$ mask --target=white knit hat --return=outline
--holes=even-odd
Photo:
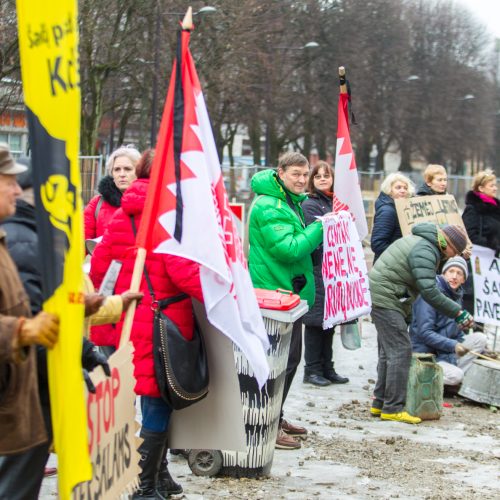
[[[453,267],[457,267],[463,271],[466,280],[468,277],[468,267],[466,262],[465,259],[459,256],[457,256],[447,260],[442,269],[442,274],[444,274],[449,268]]]

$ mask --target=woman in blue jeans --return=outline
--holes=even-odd
[[[198,263],[177,256],[147,252],[145,266],[155,297],[153,299],[143,272],[140,290],[144,296],[135,313],[131,334],[131,340],[134,346],[133,359],[136,384],[134,389],[136,394],[141,397],[141,406],[143,418],[140,437],[144,439],[138,450],[140,454],[140,487],[132,498],[165,498],[173,494],[182,494],[182,487],[172,479],[167,468],[166,453],[168,448],[167,437],[169,421],[173,409],[161,398],[155,374],[153,355],[153,324],[154,314],[151,306],[154,300],[161,301],[184,293],[203,302]],[[99,286],[112,260],[117,259],[123,263],[115,288],[117,294],[129,288],[135,260],[135,233],[132,223],[138,228],[140,224],[149,183],[149,177],[154,151],[147,150],[136,167],[137,179],[124,193],[121,205],[110,222],[101,243],[96,246],[91,263],[91,277],[95,285]],[[164,312],[178,327],[183,336],[188,340],[192,338],[194,326],[193,310],[190,297],[171,304]],[[123,320],[116,324],[118,343],[120,338]]]

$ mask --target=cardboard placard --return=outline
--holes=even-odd
[[[337,214],[326,216],[322,218],[324,232],[322,273],[325,290],[325,297],[323,321],[323,328],[326,329],[338,324],[358,318],[371,312],[371,299],[367,274],[367,267],[361,242],[350,212],[342,211]]]
[[[94,370],[90,376],[96,388],[96,394],[87,393],[87,402],[89,445],[93,473],[91,481],[81,483],[74,488],[72,496],[74,500],[88,500],[100,498],[116,498],[126,491],[131,492],[134,488],[139,470],[139,456],[136,449],[136,416],[132,354],[132,345],[129,343],[118,350],[108,360],[112,376],[107,378],[101,368]]]
[[[460,210],[453,195],[448,194],[444,195],[422,196],[394,200],[403,237],[404,236],[410,235],[412,226],[419,223],[426,222],[432,222],[438,224],[455,224],[465,228],[461,215]]]
[[[475,300],[474,311],[474,320],[490,325],[500,326],[500,259],[495,258],[495,252],[488,248],[476,245],[473,245],[471,261],[472,262],[474,289]]]

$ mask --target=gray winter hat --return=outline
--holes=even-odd
[[[452,267],[456,267],[462,270],[464,274],[465,279],[469,278],[468,277],[468,267],[466,262],[465,259],[459,256],[457,256],[447,260],[442,269],[442,274],[444,274],[448,269]]]

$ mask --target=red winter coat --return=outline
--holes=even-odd
[[[122,194],[115,184],[112,176],[106,176],[101,179],[98,188],[99,194],[91,199],[84,210],[84,225],[85,239],[94,239],[103,235],[108,224],[114,214],[120,206]],[[103,199],[96,218],[96,209],[100,199]]]
[[[133,214],[137,229],[139,227],[147,190],[149,179],[137,179],[124,193],[121,207],[109,223],[102,242],[96,246],[91,262],[91,279],[98,288],[112,259],[117,259],[123,263],[115,288],[115,293],[119,294],[129,290],[136,255],[135,238],[129,216]],[[157,300],[162,300],[179,294],[183,292],[201,301],[203,300],[199,273],[199,264],[176,256],[148,252],[145,264]],[[151,308],[152,299],[143,274],[140,290],[145,296],[137,307],[132,328],[131,337],[135,349],[133,355],[136,394],[155,397],[160,396],[154,373],[152,335],[153,327],[153,312]],[[191,299],[187,299],[169,306],[164,313],[177,324],[184,337],[191,338],[193,330],[193,316]],[[123,315],[121,320],[113,329],[115,337],[113,344],[118,346],[123,322]]]
[[[85,239],[93,239],[101,236],[104,234],[107,224],[119,207],[112,206],[103,199],[97,218],[95,218],[95,211],[98,203],[102,196],[101,195],[97,195],[90,200],[84,211],[84,219]]]

